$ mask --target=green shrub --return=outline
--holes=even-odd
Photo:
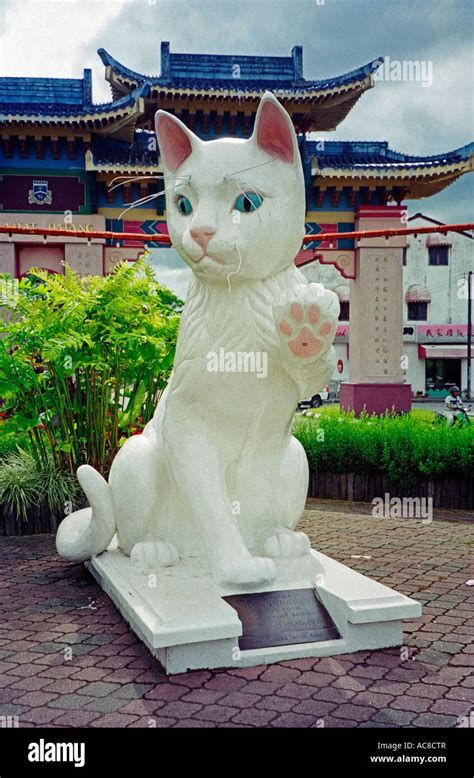
[[[159,286],[154,279],[152,269],[142,260],[131,266],[123,262],[108,277],[80,276],[66,266],[65,275],[52,275],[43,270],[34,270],[19,282],[14,299],[6,302],[8,322],[3,322],[4,339],[0,338],[0,398],[5,419],[0,431],[0,445],[11,451],[14,446],[4,436],[27,435],[30,449],[39,469],[47,470],[52,460],[58,473],[69,472],[72,477],[80,464],[89,463],[105,476],[121,444],[132,434],[140,432],[151,418],[169,377],[174,357],[181,303],[170,291]]]
[[[78,485],[76,479],[66,471],[59,471],[51,459],[45,466],[39,467],[32,455],[21,449],[5,455],[0,461],[0,505],[6,505],[17,520],[27,521],[32,510],[38,508],[42,503],[46,503],[53,512],[63,513],[70,505],[71,509],[76,504],[78,493]]]
[[[385,473],[393,482],[410,485],[420,476],[433,477],[439,476],[474,477],[474,425],[461,427],[442,425],[433,425],[423,418],[410,414],[400,415],[388,414],[381,417],[361,415],[358,419],[354,415],[341,413],[315,414],[308,416],[296,416],[294,426],[294,433],[305,448],[311,469],[317,472]]]
[[[20,435],[13,432],[7,433],[3,431],[1,423],[0,425],[0,459],[8,454],[16,451],[20,448],[28,450],[29,446],[29,440],[27,434]]]
[[[71,510],[76,505],[79,491],[79,487],[76,478],[67,471],[57,469],[53,461],[51,461],[39,470],[42,486],[43,498],[53,512],[63,514],[70,505]]]
[[[6,505],[13,513],[16,518],[26,521],[31,510],[39,506],[43,500],[44,490],[42,479],[32,455],[20,450],[20,451],[7,454],[0,462],[0,504]]]

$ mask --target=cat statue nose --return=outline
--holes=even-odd
[[[209,241],[215,234],[216,230],[209,226],[203,226],[198,228],[193,228],[189,231],[191,236],[198,244],[203,250],[206,250]]]

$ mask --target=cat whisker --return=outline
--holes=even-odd
[[[139,199],[130,204],[127,208],[122,211],[118,217],[119,220],[122,219],[123,215],[136,206],[145,204],[155,199],[165,193],[162,191]]]
[[[262,196],[253,186],[248,180],[243,178],[240,178],[236,180],[240,183],[244,183],[245,187],[246,186],[256,194],[260,197]],[[265,195],[265,199],[269,199],[273,204],[274,202],[274,198],[270,197],[267,195]]]
[[[173,184],[170,184],[161,191],[144,197],[134,201],[120,214],[118,218],[121,219],[124,214],[128,211],[132,209],[136,206],[145,204],[163,195],[172,188]],[[177,179],[182,179],[186,180],[191,181],[191,175],[187,175],[185,176],[171,176],[168,178]]]
[[[158,177],[155,175],[148,176],[139,176],[135,177],[121,176],[117,176],[112,179],[107,186],[108,191],[111,191],[116,188],[129,183],[139,181],[152,179],[156,180]],[[119,181],[119,179],[125,179],[118,184],[114,184],[115,181]]]
[[[235,271],[231,271],[227,276],[228,291],[229,295],[231,291],[230,277],[233,275],[237,275],[239,272],[241,268],[242,262],[242,257],[238,246],[237,244],[233,247],[236,249],[239,256],[239,264],[236,270]]]
[[[257,164],[248,168],[226,174],[223,178],[226,182],[229,178],[242,172],[245,172],[271,163],[275,161],[275,157],[265,162]]]

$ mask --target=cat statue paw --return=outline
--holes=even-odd
[[[287,292],[274,308],[274,313],[284,354],[298,360],[313,361],[325,354],[332,345],[339,315],[339,304],[337,296],[332,292],[324,288],[321,284],[311,283],[307,284],[299,284]]]

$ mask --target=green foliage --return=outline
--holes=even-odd
[[[27,521],[30,511],[46,502],[51,510],[57,512],[63,512],[68,504],[74,507],[78,494],[78,485],[76,479],[66,471],[58,471],[53,461],[49,460],[44,466],[39,467],[32,455],[22,449],[18,450],[5,455],[0,461],[0,504],[8,507],[17,519]]]
[[[26,521],[31,510],[41,504],[44,494],[42,479],[34,460],[28,453],[20,450],[6,455],[0,462],[0,504],[5,504],[14,514],[18,518]]]
[[[41,480],[43,496],[44,500],[52,511],[63,514],[67,506],[74,507],[76,503],[79,491],[78,482],[68,471],[57,469],[53,461],[50,461],[47,465],[42,467],[39,471]]]
[[[350,472],[363,474],[377,472],[386,474],[392,481],[407,485],[413,484],[416,479],[424,476],[432,478],[437,476],[474,477],[474,425],[468,427],[441,425],[433,425],[422,417],[412,414],[400,415],[388,414],[381,417],[361,415],[358,419],[352,414],[334,412],[329,414],[314,414],[310,416],[296,416],[293,432],[305,448],[310,466],[314,471],[339,473]]]
[[[38,469],[48,473],[53,461],[56,472],[74,474],[80,464],[89,463],[106,476],[117,450],[127,437],[141,430],[151,418],[170,374],[174,357],[181,301],[155,282],[152,269],[143,260],[131,266],[123,262],[107,277],[88,276],[83,279],[66,266],[65,275],[53,275],[41,270],[34,270],[19,283],[15,298],[6,303],[8,322],[0,322],[6,339],[0,339],[0,403],[5,422],[0,429],[0,447],[7,436],[26,435]],[[50,485],[50,497],[56,505],[61,501],[61,486]]]
[[[19,447],[27,450],[29,446],[29,440],[27,434],[18,434],[14,432],[5,433],[3,428],[4,426],[0,421],[0,459],[9,453],[17,451]]]

